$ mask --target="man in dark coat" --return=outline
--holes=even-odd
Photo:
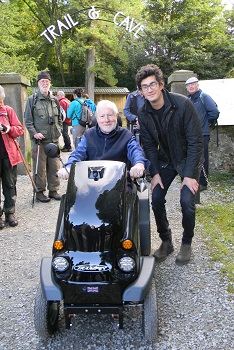
[[[203,145],[201,125],[198,116],[194,107],[190,100],[186,97],[178,94],[170,93],[164,88],[163,74],[160,68],[154,65],[147,65],[139,69],[136,75],[136,82],[138,87],[141,91],[145,98],[145,102],[138,112],[138,118],[140,126],[142,143],[146,157],[151,163],[150,168],[152,196],[152,206],[159,234],[162,241],[160,248],[154,252],[155,259],[162,262],[174,249],[172,241],[172,235],[167,218],[165,204],[166,202],[165,197],[169,187],[178,173],[182,180],[181,186],[180,199],[182,210],[182,220],[183,232],[181,248],[176,258],[176,262],[181,263],[187,263],[191,257],[191,245],[194,234],[195,220],[195,197],[199,187],[198,179],[203,161]]]

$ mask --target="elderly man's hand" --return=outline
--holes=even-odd
[[[70,170],[69,168],[62,168],[57,172],[57,176],[61,179],[63,180],[67,180],[69,178]]]
[[[145,169],[144,165],[142,163],[138,163],[134,165],[130,170],[130,176],[133,181],[135,178],[139,178],[143,176]]]

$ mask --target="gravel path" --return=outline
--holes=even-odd
[[[179,249],[181,240],[181,216],[178,198],[179,190],[178,182],[174,182],[168,194],[168,214],[171,227],[173,231],[174,253],[170,255],[166,261],[156,265],[155,273],[157,283],[159,332],[157,341],[153,344],[145,342],[141,330],[141,315],[137,307],[126,313],[124,320],[125,330],[118,330],[116,321],[111,319],[109,315],[95,316],[78,316],[74,321],[71,330],[66,330],[62,318],[60,322],[60,332],[45,342],[40,341],[35,331],[33,321],[34,313],[33,309],[36,290],[39,279],[39,273],[41,258],[45,256],[50,256],[59,206],[59,202],[53,201],[44,204],[36,202],[32,209],[32,188],[29,178],[25,176],[19,176],[17,186],[18,190],[17,209],[17,214],[19,221],[18,227],[12,228],[7,227],[0,232],[1,257],[0,292],[0,349],[34,350],[51,349],[108,349],[118,350],[122,349],[193,350],[204,349],[229,350],[234,348],[234,297],[227,292],[227,281],[221,278],[219,266],[211,263],[202,238],[205,234],[197,224],[193,247],[193,257],[190,264],[183,266],[175,265],[175,257]],[[153,250],[157,248],[160,244],[154,223],[152,227]],[[61,185],[61,193],[65,192],[67,183],[63,181]],[[201,193],[201,200],[205,200],[206,193]]]

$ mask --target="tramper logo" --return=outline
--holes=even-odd
[[[76,271],[83,272],[105,272],[110,270],[108,266],[104,265],[90,265],[86,264],[88,265],[78,265],[74,266],[74,270]]]

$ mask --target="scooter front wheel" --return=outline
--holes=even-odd
[[[40,284],[39,284],[36,295],[35,299],[34,314],[34,323],[36,331],[41,338],[47,338],[58,330],[58,322],[60,306],[60,302],[48,301],[46,300]]]

